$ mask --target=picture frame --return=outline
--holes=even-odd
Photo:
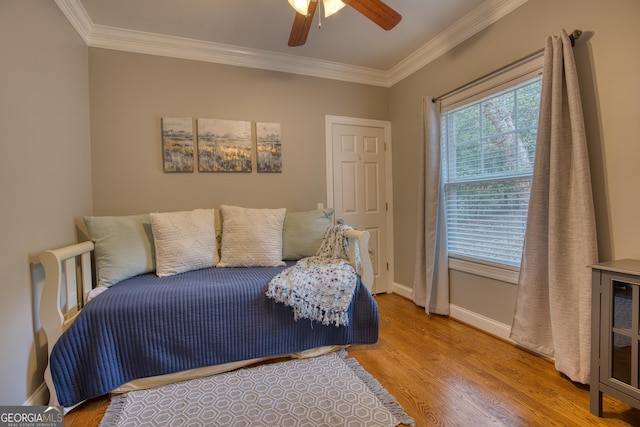
[[[252,131],[251,122],[247,121],[223,120],[219,119],[197,118],[198,172],[231,172],[248,173],[252,172]]]
[[[281,127],[280,123],[256,122],[256,129],[257,159],[257,171],[260,173],[282,173],[282,144]]]
[[[177,117],[162,117],[161,120],[162,145],[163,171],[167,173],[194,173],[194,167],[193,118]]]

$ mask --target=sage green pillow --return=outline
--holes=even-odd
[[[283,260],[298,260],[302,258],[315,255],[321,244],[326,230],[332,225],[334,209],[317,210],[297,212],[291,212],[287,211],[285,215],[283,230]]]
[[[95,245],[95,257],[98,280],[98,285],[109,287],[121,281],[134,276],[155,271],[155,250],[150,218],[148,214],[126,216],[87,216],[83,218],[90,236]]]

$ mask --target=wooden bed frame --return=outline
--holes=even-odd
[[[94,288],[95,269],[93,260],[94,242],[86,241],[81,243],[43,252],[38,256],[45,270],[45,279],[39,311],[41,324],[48,340],[48,360],[54,346],[62,334],[68,329],[87,302],[90,291]],[[132,381],[114,391],[118,392],[153,387],[163,384],[227,371],[258,362],[266,359],[254,359],[248,361],[244,361],[192,370],[182,373],[172,374]],[[367,231],[349,230],[344,235],[349,241],[349,262],[360,274],[362,282],[371,292],[374,278],[372,264],[368,251],[368,243],[370,235]],[[49,405],[59,405],[48,362],[44,375],[45,383],[49,390],[50,396]],[[293,357],[305,357],[321,354],[324,350],[312,350],[303,354],[293,355]],[[359,266],[356,262],[356,246],[361,254]]]

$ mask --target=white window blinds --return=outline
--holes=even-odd
[[[442,168],[444,187],[448,248],[449,254],[515,266],[520,265],[534,160],[541,86],[541,78],[538,74],[539,68],[535,71],[506,82],[492,84],[490,80],[484,82],[491,90],[464,96],[458,93],[456,102],[443,103],[441,119],[442,153]]]

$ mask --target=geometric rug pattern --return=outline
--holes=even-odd
[[[346,350],[336,353],[305,359],[295,359],[248,368],[144,390],[137,390],[113,397],[101,423],[100,427],[179,426],[267,426],[271,427],[352,426],[392,427],[403,424],[413,426],[415,422],[383,387],[352,358],[346,359]]]

